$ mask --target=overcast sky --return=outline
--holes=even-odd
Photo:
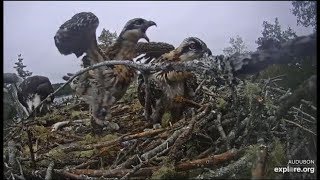
[[[275,1],[253,2],[255,1],[243,2],[156,2],[105,2],[101,1],[95,2],[75,1],[65,2],[61,1],[57,2],[38,2],[4,2],[4,72],[16,72],[13,68],[14,64],[17,60],[17,55],[21,53],[24,59],[24,64],[27,65],[27,70],[32,71],[34,75],[43,75],[49,77],[52,83],[63,82],[62,76],[69,72],[75,72],[79,70],[81,59],[77,59],[74,54],[66,56],[60,54],[55,46],[53,37],[60,26],[78,12],[88,11],[92,12],[99,18],[100,24],[97,30],[97,35],[101,35],[102,27],[119,33],[128,20],[137,17],[141,17],[156,22],[158,26],[149,28],[147,33],[151,41],[172,43],[176,48],[186,37],[194,36],[203,40],[211,50],[213,54],[222,54],[222,50],[228,46],[229,38],[240,35],[250,50],[254,50],[258,46],[254,43],[261,34],[263,21],[268,21],[273,23],[276,17],[278,17],[283,30],[289,26],[293,28],[298,35],[304,35],[312,33],[312,28],[297,27],[296,22],[296,18],[291,12],[291,2],[287,1],[279,2]]]

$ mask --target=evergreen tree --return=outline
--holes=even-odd
[[[317,21],[316,10],[317,2],[315,1],[293,1],[292,4],[293,5],[293,9],[291,9],[292,13],[297,17],[297,25],[301,25],[305,27],[309,27],[310,26],[314,28],[314,31],[316,31],[316,19]]]
[[[110,31],[105,29],[104,27],[103,29],[100,36],[98,37],[99,47],[103,49],[105,49],[109,46],[115,41],[117,37],[117,33],[116,32],[112,33]]]
[[[271,47],[272,46],[278,47],[280,44],[285,42],[289,40],[297,37],[296,33],[289,27],[288,26],[287,30],[282,31],[277,17],[275,20],[274,24],[264,21],[263,24],[262,36],[261,38],[260,36],[256,42],[259,46],[258,45],[258,49],[267,49]]]
[[[22,78],[25,79],[33,74],[31,73],[33,72],[27,71],[29,70],[24,70],[25,66],[26,68],[27,66],[23,64],[23,57],[22,59],[21,54],[18,55],[18,60],[15,64],[17,65],[13,67],[17,70],[18,75]]]
[[[247,49],[247,47],[242,38],[238,35],[234,38],[230,38],[230,42],[229,40],[230,46],[223,49],[223,53],[227,56],[230,56],[237,53],[241,54],[249,52]]]

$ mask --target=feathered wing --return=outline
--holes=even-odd
[[[143,63],[148,63],[155,59],[157,59],[162,56],[162,55],[171,51],[175,49],[176,48],[172,45],[167,43],[161,42],[151,42],[147,43],[143,42],[138,42],[136,47],[137,57],[136,61],[140,61],[145,58],[145,62]]]
[[[62,24],[54,37],[55,44],[61,54],[68,55],[74,53],[78,57],[84,53],[90,48],[91,44],[96,42],[95,40],[96,30],[99,24],[99,20],[93,13],[89,12],[83,12],[76,14],[69,20]]]

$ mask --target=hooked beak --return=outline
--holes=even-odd
[[[147,21],[142,28],[143,34],[142,38],[144,38],[147,42],[151,42],[150,41],[146,34],[146,30],[150,27],[152,26],[156,26],[157,28],[157,24],[155,22],[151,21]]]

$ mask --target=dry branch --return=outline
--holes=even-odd
[[[142,159],[146,161],[147,160],[155,156],[159,153],[164,150],[169,146],[171,146],[182,132],[185,131],[185,128],[183,128],[178,130],[177,130],[173,133],[171,137],[170,137],[160,145],[153,149],[147,152],[142,155],[141,156]]]
[[[165,129],[157,129],[155,130],[146,131],[139,133],[135,134],[127,135],[122,136],[114,140],[109,141],[96,144],[84,145],[76,145],[62,148],[63,151],[68,152],[78,150],[91,150],[95,148],[100,148],[115,145],[125,141],[130,141],[128,140],[136,139],[144,137],[151,137],[156,135],[160,133],[165,131]]]
[[[178,152],[182,145],[188,141],[190,139],[193,132],[194,126],[196,122],[196,119],[194,109],[192,112],[192,118],[188,126],[187,126],[185,131],[181,133],[177,139],[174,143],[169,153],[170,154],[169,157],[170,159],[174,159],[177,160],[179,155]]]
[[[54,162],[52,161],[49,165],[46,172],[45,180],[51,180],[52,179],[52,175],[54,166]]]
[[[51,130],[52,132],[56,131],[65,126],[71,123],[83,123],[90,122],[90,119],[82,119],[80,120],[73,120],[58,122],[52,125],[52,130]]]
[[[314,132],[306,128],[295,122],[285,119],[283,119],[284,121],[294,125],[312,134],[315,136],[316,136],[318,135]]]
[[[229,141],[223,128],[221,124],[221,115],[222,117],[221,113],[218,113],[217,115],[217,119],[214,121],[216,126],[217,126],[217,128],[223,141],[225,142],[227,149],[230,149],[230,146]]]
[[[103,170],[85,169],[72,169],[68,171],[66,170],[63,172],[70,172],[77,175],[81,175],[81,174],[89,176],[100,177],[102,176],[106,178],[114,178],[118,177],[119,178],[124,176],[128,173],[132,171],[132,169],[121,169]],[[142,168],[138,170],[131,176],[145,176],[143,177],[151,176],[153,172],[154,171],[160,167],[145,167],[147,168]]]
[[[180,163],[176,166],[176,170],[180,171],[184,171],[192,169],[206,167],[210,167],[218,165],[224,163],[233,159],[237,157],[242,151],[240,150],[234,149],[232,149],[228,151],[221,154],[215,155],[211,155],[208,157],[200,159]]]
[[[220,168],[216,170],[209,170],[209,171],[198,176],[196,179],[210,179],[225,178],[229,175],[234,174],[236,174],[243,170],[248,168],[252,157],[250,155],[246,154],[238,160],[232,163],[225,167]]]

